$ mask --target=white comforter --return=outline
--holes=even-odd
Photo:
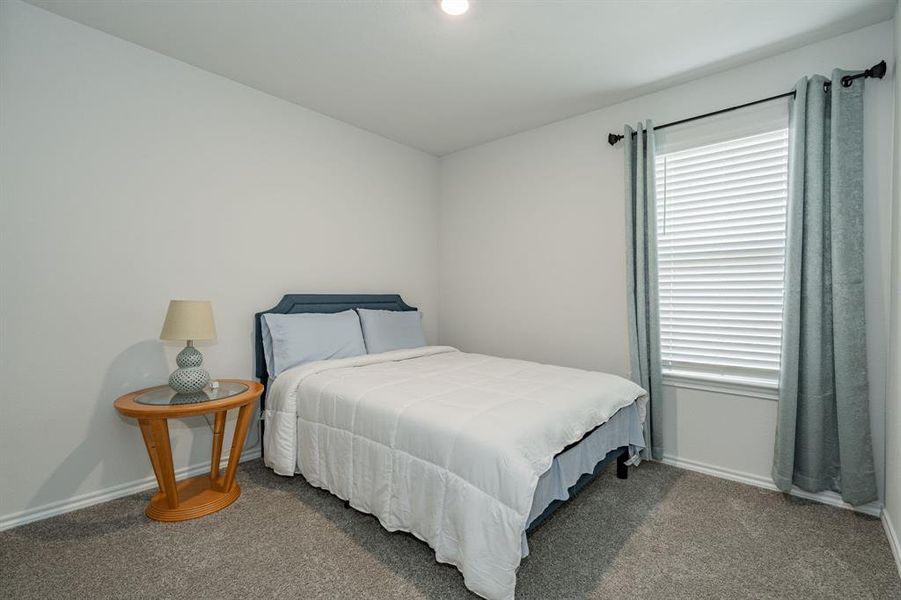
[[[425,347],[301,365],[282,373],[270,388],[265,415],[265,463],[282,476],[300,472],[312,485],[329,490],[359,510],[375,515],[386,529],[408,531],[434,548],[437,560],[458,566],[469,589],[489,599],[513,599],[517,569],[521,559],[521,536],[525,530],[538,477],[549,468],[556,454],[638,398],[643,419],[646,391],[628,380],[613,375],[460,352],[451,347]]]

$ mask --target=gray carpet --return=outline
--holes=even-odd
[[[215,515],[175,525],[152,522],[142,515],[149,494],[140,494],[0,533],[0,597],[21,599],[36,598],[470,598],[456,569],[436,563],[428,546],[406,534],[385,532],[374,518],[343,508],[342,501],[305,483],[302,478],[287,479],[275,476],[257,461],[243,465],[238,477],[244,492],[236,504]],[[531,555],[520,567],[517,591],[518,599],[547,598],[671,599],[682,598],[901,598],[901,585],[880,520],[786,496],[653,463],[632,469],[628,481],[617,480],[610,469],[530,536]]]

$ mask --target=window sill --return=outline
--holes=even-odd
[[[709,374],[695,373],[680,371],[663,371],[663,385],[673,387],[733,395],[750,397],[778,401],[778,386],[773,383],[747,378]]]

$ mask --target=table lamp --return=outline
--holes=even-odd
[[[160,336],[160,340],[173,340],[186,341],[186,346],[177,356],[176,361],[179,368],[172,372],[168,380],[169,386],[179,394],[190,394],[200,392],[210,381],[209,373],[202,368],[203,356],[193,345],[194,340],[215,340],[216,334],[211,305],[210,301],[171,300]]]

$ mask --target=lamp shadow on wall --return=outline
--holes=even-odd
[[[79,496],[79,485],[99,467],[103,469],[97,487],[102,491],[123,481],[123,474],[127,483],[137,474],[134,462],[138,456],[143,460],[142,468],[150,472],[150,466],[136,420],[119,416],[112,404],[117,397],[135,390],[166,383],[169,371],[163,344],[158,340],[153,339],[140,342],[127,348],[114,358],[106,372],[80,444],[74,448],[32,497],[29,503],[30,508],[43,507],[51,508],[56,504]],[[133,526],[135,516],[127,510],[99,525],[96,521],[84,522],[68,513],[55,518],[67,520],[67,528],[53,528],[55,538],[64,530],[67,538],[96,535],[107,529]],[[117,465],[118,461],[128,461],[127,465]]]

